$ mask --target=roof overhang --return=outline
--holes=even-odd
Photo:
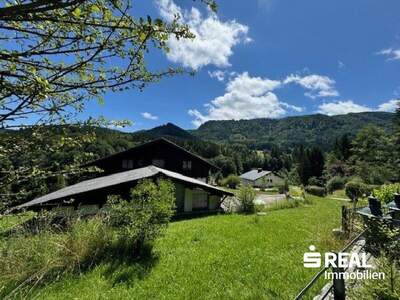
[[[64,188],[15,207],[14,209],[21,209],[36,206],[42,206],[52,204],[58,200],[69,199],[75,196],[124,184],[132,182],[132,183],[142,179],[151,178],[157,176],[164,176],[183,183],[192,187],[198,187],[216,194],[233,196],[233,193],[224,190],[220,188],[215,187],[204,182],[178,173],[153,166],[147,166],[147,167],[121,172],[84,181]]]

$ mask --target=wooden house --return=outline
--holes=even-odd
[[[105,169],[105,173],[101,173],[99,177],[83,181],[35,199],[17,207],[19,209],[31,209],[35,210],[53,208],[68,210],[79,210],[89,214],[95,212],[105,204],[109,195],[120,195],[128,198],[130,189],[134,187],[140,180],[146,179],[155,180],[159,178],[166,178],[172,181],[175,187],[176,209],[177,214],[218,211],[223,200],[228,196],[234,195],[222,189],[213,186],[207,183],[209,175],[219,169],[204,159],[188,151],[165,139],[159,139],[87,164]]]
[[[211,174],[216,172],[220,169],[201,157],[192,153],[170,141],[164,138],[160,138],[150,142],[142,144],[136,147],[109,156],[95,161],[88,164],[90,166],[96,166],[102,169],[106,175],[144,167],[152,165],[163,169],[172,171],[180,174],[207,182]]]
[[[284,179],[279,175],[271,171],[268,171],[260,169],[254,169],[252,170],[247,172],[241,175],[240,174],[241,183],[244,185],[249,185],[253,187],[262,188],[269,188],[278,186],[284,184]]]

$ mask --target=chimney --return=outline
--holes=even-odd
[[[262,168],[259,168],[257,169],[258,173],[259,173],[263,171]]]
[[[377,216],[382,216],[383,214],[381,208],[381,203],[378,199],[373,196],[370,196],[368,197],[369,207],[372,215]]]

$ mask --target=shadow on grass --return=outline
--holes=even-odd
[[[122,253],[118,250],[114,251],[110,257],[102,262],[107,266],[102,274],[113,286],[120,284],[124,284],[128,286],[133,286],[137,282],[146,278],[151,272],[154,266],[158,263],[159,259],[158,255],[153,252],[150,246],[148,246],[141,250],[140,254],[135,256],[131,255],[126,255],[126,253]]]

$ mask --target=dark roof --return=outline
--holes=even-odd
[[[273,172],[269,171],[262,170],[260,172],[258,169],[254,169],[254,170],[249,171],[241,175],[240,174],[240,178],[248,180],[254,181],[260,178],[264,177],[264,176],[269,174]]]
[[[209,166],[209,167],[215,169],[215,170],[219,170],[221,169],[200,156],[189,151],[182,147],[167,139],[162,137],[163,138],[158,138],[149,142],[144,143],[135,147],[119,152],[113,154],[103,158],[88,163],[84,166],[92,166],[107,160],[113,157],[119,156],[125,154],[125,153],[134,152],[146,147],[157,144],[158,143],[165,143],[170,145],[182,151],[203,162]]]
[[[133,182],[137,181],[141,179],[148,178],[161,174],[178,181],[191,184],[195,186],[203,188],[207,190],[218,192],[220,194],[233,195],[233,194],[222,189],[210,185],[202,181],[182,175],[178,173],[152,166],[149,166],[141,168],[117,173],[110,175],[88,180],[72,185],[30,201],[15,208],[23,208],[37,205],[60,199],[71,197],[79,194],[117,185],[124,183]]]

